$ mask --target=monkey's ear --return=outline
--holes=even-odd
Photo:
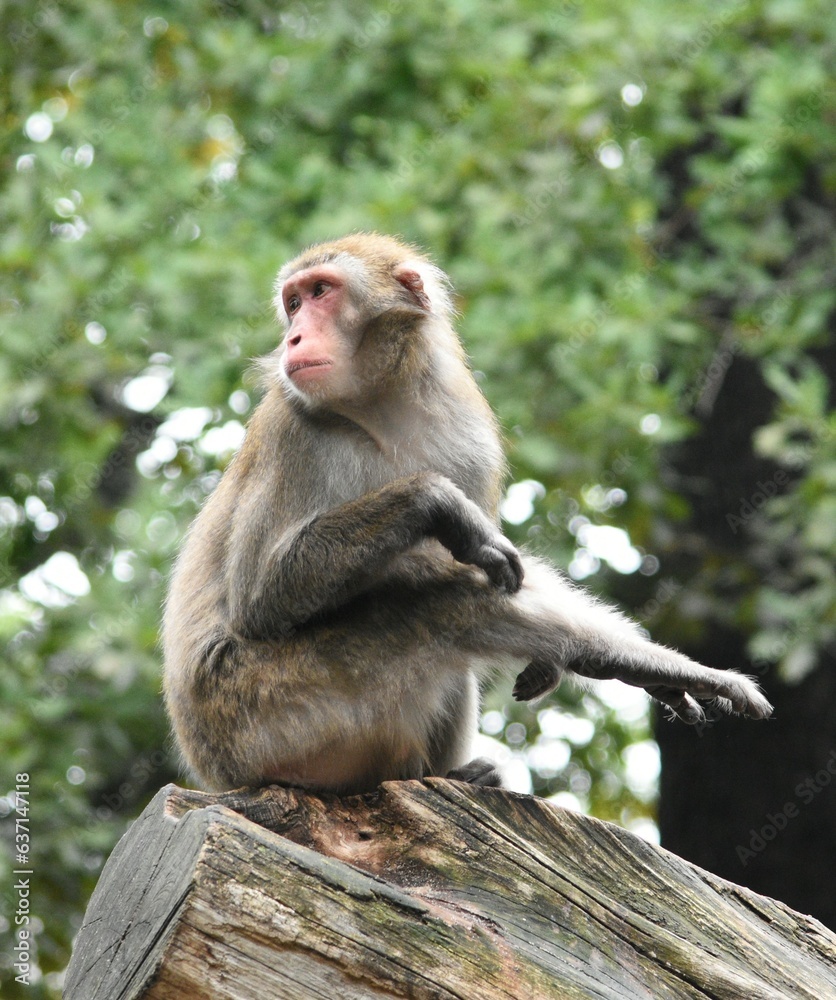
[[[394,273],[395,278],[403,287],[409,291],[416,304],[429,313],[432,311],[432,304],[425,290],[423,281],[421,276],[417,271],[410,268],[401,266]]]

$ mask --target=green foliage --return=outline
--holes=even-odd
[[[158,619],[166,574],[182,532],[223,466],[255,396],[246,361],[276,343],[268,297],[277,266],[307,242],[361,228],[395,232],[428,247],[455,279],[467,347],[508,432],[514,479],[542,483],[532,515],[508,530],[566,566],[576,554],[583,523],[622,527],[647,558],[632,576],[603,571],[588,581],[625,599],[655,632],[694,635],[730,618],[751,635],[753,655],[783,661],[788,674],[804,673],[836,628],[834,565],[836,438],[825,360],[833,311],[834,92],[828,87],[836,24],[825,0],[699,5],[507,2],[292,4],[166,0],[157,4],[39,0],[2,6],[2,105],[0,439],[0,786],[10,792],[20,771],[31,775],[32,895],[37,961],[47,978],[33,988],[18,987],[5,953],[4,996],[58,996],[58,974],[100,866],[127,821],[176,770],[159,699]],[[706,546],[693,580],[671,580],[650,556],[664,554],[689,505],[662,474],[664,446],[689,438],[733,358],[754,358],[775,394],[775,407],[754,437],[760,453],[791,475],[790,485],[744,518],[747,537],[762,540],[759,570],[719,562]],[[648,796],[625,779],[624,750],[648,736],[646,716],[628,721],[592,696],[567,692],[560,703],[597,724],[590,738],[543,734],[555,720],[492,697],[514,755],[531,763],[524,749],[563,739],[572,754],[568,768],[532,770],[538,792],[570,791],[599,814],[628,822],[652,815]],[[165,393],[148,414],[132,408],[129,384],[144,374]],[[750,597],[730,606],[714,583],[723,572],[747,581]],[[11,850],[1,866],[8,920],[15,920]],[[192,429],[159,425],[184,408],[197,408]],[[68,595],[52,579],[76,582]],[[1,826],[11,846],[12,815]]]

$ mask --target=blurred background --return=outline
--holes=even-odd
[[[259,392],[248,360],[274,348],[279,335],[269,304],[275,270],[308,243],[365,228],[398,234],[423,246],[453,278],[471,362],[505,430],[512,472],[503,511],[506,532],[630,612],[657,638],[714,667],[742,669],[759,677],[777,711],[768,724],[715,717],[693,729],[655,714],[643,693],[611,683],[588,695],[566,688],[535,711],[512,703],[508,681],[486,695],[482,739],[515,787],[622,824],[711,870],[836,925],[836,672],[836,451],[834,314],[836,162],[833,10],[828,0],[733,0],[706,5],[603,0],[389,3],[60,0],[0,4],[0,324],[0,915],[2,996],[57,997],[72,939],[109,850],[161,785],[180,778],[160,698],[159,616],[168,572],[182,534],[238,445]],[[18,869],[30,870],[31,987],[14,983]]]

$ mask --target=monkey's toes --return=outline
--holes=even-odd
[[[754,707],[750,706],[744,714],[749,718],[760,720],[770,718],[774,710],[773,706],[765,698],[758,700],[763,702]]]
[[[445,776],[449,779],[462,781],[475,785],[485,787],[502,787],[501,777],[494,763],[486,757],[476,758],[459,768],[452,770]]]
[[[670,707],[677,717],[687,724],[693,725],[703,722],[705,718],[704,710],[693,697],[683,690],[660,686],[646,688],[647,692],[655,699]]]
[[[695,725],[705,721],[705,714],[701,706],[687,693],[683,693],[681,702],[677,706],[672,706],[678,717],[684,722],[689,725]]]
[[[558,685],[562,675],[560,669],[551,664],[536,661],[531,663],[517,676],[512,694],[515,700],[522,701],[530,701],[540,697],[554,690]]]
[[[733,710],[749,718],[758,719],[765,719],[770,717],[773,711],[773,707],[760,691],[756,682],[749,676],[733,675],[733,680],[728,690],[723,693],[730,703]]]
[[[773,714],[773,707],[769,701],[762,695],[758,691],[755,694],[750,696],[746,705],[743,710],[743,714],[749,718],[758,719],[767,719]]]

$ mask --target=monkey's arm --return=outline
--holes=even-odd
[[[473,502],[447,478],[437,473],[423,472],[398,479],[374,491],[318,515],[278,539],[261,554],[256,570],[243,559],[228,566],[230,625],[237,634],[250,639],[270,639],[288,635],[311,618],[335,608],[376,582],[389,560],[428,537],[436,538],[458,561],[482,568],[495,588],[512,594],[520,588],[523,575],[522,564],[515,548]]]

